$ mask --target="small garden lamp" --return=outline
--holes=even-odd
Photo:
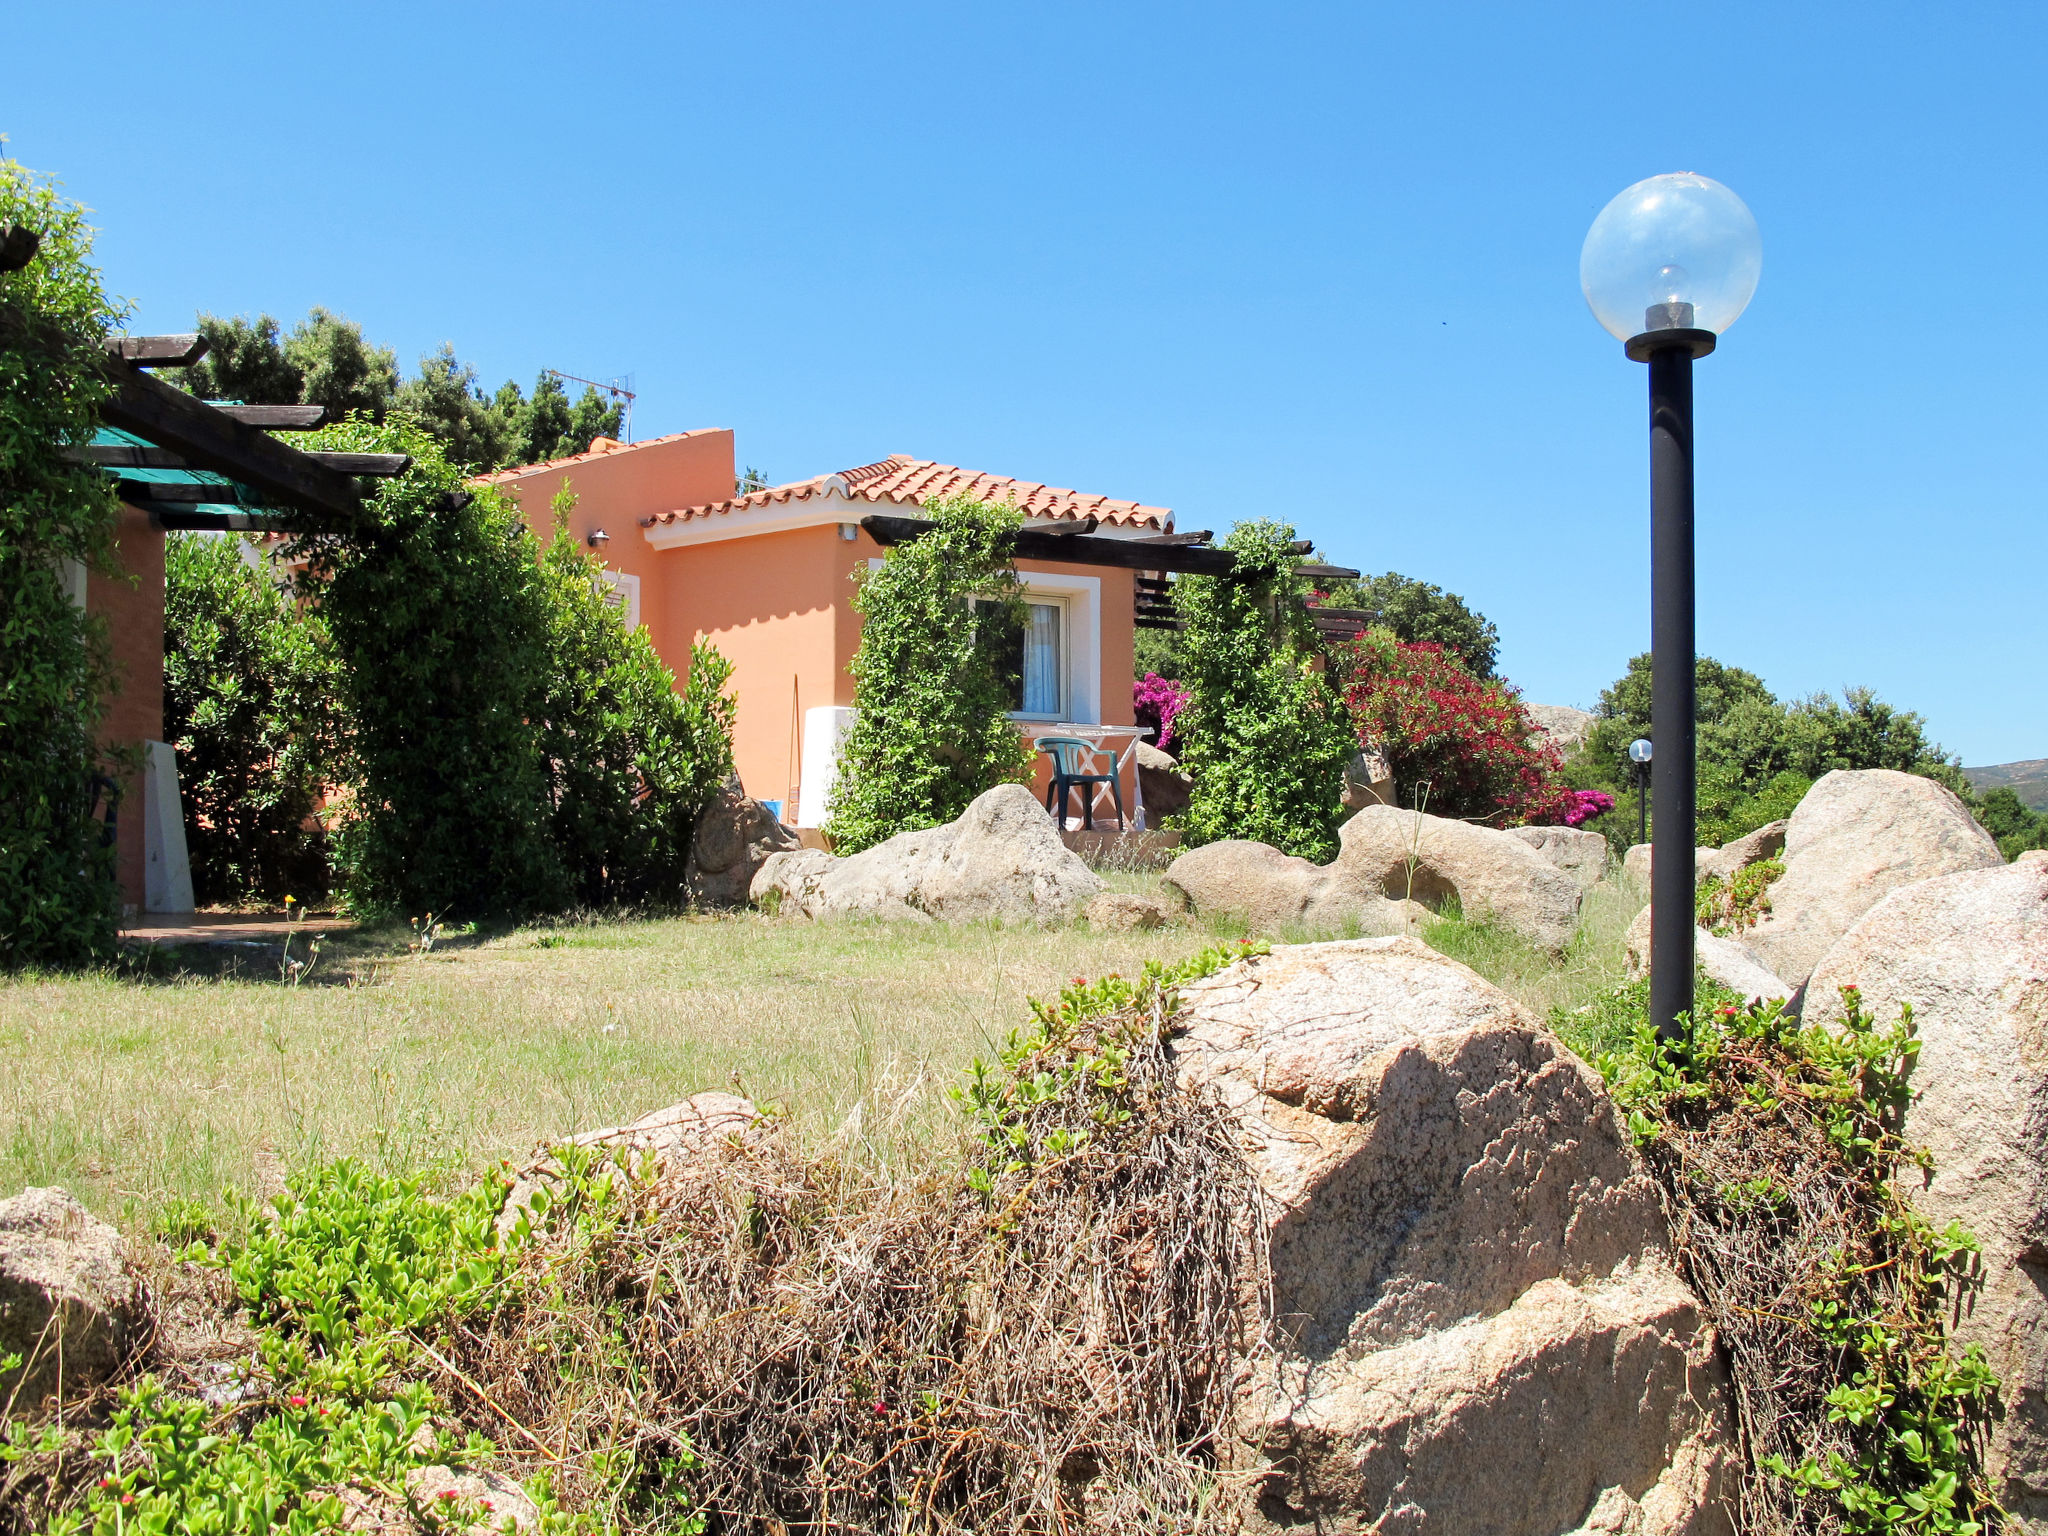
[[[593,551],[602,554],[604,548],[610,541],[611,536],[603,528],[594,528],[586,536],[586,544]]]
[[[1647,841],[1647,800],[1644,792],[1652,761],[1652,744],[1648,739],[1638,738],[1630,744],[1628,751],[1635,788],[1638,800],[1639,821],[1638,845]]]
[[[1755,290],[1762,264],[1756,221],[1738,196],[1720,183],[1694,173],[1674,173],[1641,180],[1614,197],[1594,220],[1581,252],[1581,286],[1594,317],[1624,345],[1629,358],[1648,364],[1651,438],[1652,594],[1652,715],[1666,737],[1666,762],[1652,780],[1657,841],[1672,845],[1652,857],[1651,1018],[1665,1040],[1680,1039],[1678,1017],[1692,1006],[1694,963],[1693,844],[1696,818],[1694,540],[1692,365],[1742,313]],[[1648,763],[1648,742],[1631,747],[1632,761]]]

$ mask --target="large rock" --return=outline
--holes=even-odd
[[[1769,887],[1771,910],[1745,937],[1750,948],[1768,968],[1796,988],[1804,984],[1829,947],[1893,890],[1931,877],[2003,864],[1997,845],[1950,790],[1927,778],[1889,770],[1836,770],[1818,780],[1789,818],[1782,858],[1786,872]]]
[[[1738,873],[1757,863],[1778,857],[1784,850],[1789,822],[1783,819],[1771,822],[1716,849],[1698,849],[1695,854],[1695,881],[1712,875],[1729,881]]]
[[[1192,780],[1172,754],[1147,742],[1140,741],[1135,745],[1134,754],[1138,785],[1148,827],[1156,828],[1159,819],[1184,811],[1191,795]]]
[[[1569,706],[1534,704],[1525,704],[1524,708],[1532,723],[1561,752],[1568,755],[1582,742],[1597,722],[1598,717],[1592,713]]]
[[[1345,810],[1354,812],[1372,804],[1397,804],[1397,788],[1391,766],[1383,753],[1362,751],[1354,755],[1346,770],[1342,801]]]
[[[1416,900],[1435,908],[1454,898],[1465,917],[1491,921],[1552,952],[1561,951],[1573,935],[1583,894],[1578,881],[1522,840],[1504,831],[1387,806],[1370,806],[1346,822],[1340,830],[1340,851],[1333,867],[1358,894]]]
[[[0,1203],[0,1355],[19,1354],[24,1366],[0,1375],[0,1403],[18,1392],[21,1403],[31,1404],[48,1395],[74,1396],[116,1374],[139,1344],[147,1322],[147,1298],[141,1282],[129,1269],[120,1235],[60,1188],[32,1187]]]
[[[1528,844],[1549,862],[1570,874],[1583,891],[1589,890],[1606,876],[1610,859],[1609,845],[1604,834],[1583,829],[1559,826],[1509,828],[1509,834]]]
[[[1270,1205],[1273,1302],[1283,1330],[1276,1362],[1246,1389],[1239,1464],[1265,1473],[1252,1530],[1550,1536],[1587,1526],[1648,1536],[1720,1536],[1732,1529],[1722,1495],[1735,1461],[1727,1393],[1701,1306],[1674,1270],[1656,1189],[1636,1160],[1600,1080],[1505,993],[1411,939],[1391,938],[1278,949],[1183,987],[1173,1046],[1184,1086],[1216,1093],[1237,1124]]]
[[[747,903],[752,882],[767,859],[774,853],[801,847],[797,833],[782,824],[764,803],[746,797],[737,778],[730,778],[698,814],[685,869],[685,892],[689,901],[705,907],[738,907]]]
[[[1911,1184],[1911,1198],[1937,1227],[1957,1220],[1976,1234],[1983,1248],[1984,1286],[1956,1337],[1983,1344],[2003,1385],[2006,1411],[1987,1458],[1998,1499],[2034,1533],[2048,1532],[2048,853],[2005,866],[1945,875],[1898,889],[1875,906],[1826,952],[1807,988],[1805,1019],[1828,1024],[1842,1019],[1841,986],[1854,984],[1877,1021],[1888,1025],[1910,1001],[1921,1046],[1911,1079],[1916,1092],[1905,1126],[1906,1136],[1932,1153],[1932,1176]]]
[[[1355,931],[1384,934],[1407,930],[1417,917],[1455,901],[1466,916],[1490,920],[1553,952],[1561,950],[1572,935],[1583,893],[1577,880],[1522,840],[1505,832],[1383,805],[1369,805],[1342,825],[1338,857],[1326,867],[1283,854],[1268,845],[1240,840],[1211,844],[1179,856],[1166,871],[1164,881],[1198,913],[1235,916],[1265,931]]]
[[[1737,938],[1719,936],[1696,926],[1694,936],[1696,966],[1712,980],[1749,1000],[1789,1000],[1793,990],[1770,970]],[[1652,908],[1645,906],[1626,931],[1624,945],[1627,974],[1633,979],[1648,973],[1652,938]]]
[[[1178,855],[1161,878],[1165,888],[1198,915],[1233,918],[1263,932],[1330,933],[1355,926],[1369,933],[1394,934],[1433,917],[1421,904],[1392,901],[1375,893],[1361,893],[1331,867],[1282,853],[1268,844],[1244,840],[1224,840]]]
[[[903,833],[852,856],[840,859],[811,850],[771,854],[754,878],[751,899],[812,918],[857,916],[916,921],[1003,920],[1053,924],[1071,921],[1104,884],[1064,843],[1050,816],[1025,787],[1011,783],[986,791],[952,824]]]
[[[761,1146],[769,1132],[752,1100],[722,1091],[706,1091],[625,1124],[572,1135],[545,1148],[516,1175],[496,1223],[501,1238],[512,1233],[521,1214],[532,1212],[537,1191],[553,1192],[563,1185],[562,1166],[553,1147],[563,1145],[605,1149],[623,1166],[651,1173],[658,1182],[680,1179],[694,1170]]]

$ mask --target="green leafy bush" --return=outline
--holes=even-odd
[[[574,498],[566,484],[554,503],[556,533],[541,563],[548,661],[540,710],[539,749],[549,777],[551,837],[566,867],[575,901],[584,906],[676,900],[697,810],[732,771],[733,698],[725,691],[732,667],[707,641],[693,647],[688,679],[681,692],[643,629],[628,631],[600,597],[603,565],[565,533]]]
[[[2007,786],[1998,786],[1985,793],[1977,809],[1978,819],[1998,842],[2001,852],[2009,862],[2021,853],[2033,849],[2048,848],[2048,812],[2034,812],[2024,804],[2013,789]]]
[[[1815,779],[1834,769],[1892,769],[1932,777],[1975,805],[1957,761],[1928,738],[1922,716],[1890,705],[1865,688],[1847,688],[1839,701],[1824,694],[1782,703],[1755,674],[1702,655],[1696,661],[1697,842],[1717,846],[1788,815]],[[1618,851],[1634,838],[1637,805],[1626,750],[1637,736],[1655,740],[1651,714],[1651,656],[1632,657],[1625,675],[1601,693],[1597,722],[1565,767],[1565,777],[1576,787],[1605,789],[1617,795],[1617,809],[1605,826]]]
[[[1751,1517],[1774,1528],[1978,1536],[1997,1514],[1982,1473],[1983,1444],[1998,1407],[1998,1385],[1979,1346],[1951,1350],[1947,1322],[1964,1307],[1980,1273],[1976,1240],[1957,1226],[1936,1231],[1907,1201],[1900,1174],[1918,1182],[1928,1162],[1900,1134],[1918,1047],[1909,1006],[1894,1025],[1880,1026],[1848,987],[1841,1027],[1803,1027],[1777,1003],[1695,1007],[1679,1040],[1667,1044],[1638,1013],[1625,1043],[1599,1059],[1630,1132],[1677,1212],[1680,1256],[1715,1325],[1737,1380]]]
[[[166,540],[165,734],[177,751],[195,893],[201,902],[321,896],[329,887],[327,836],[316,814],[337,773],[342,722],[335,696],[339,681],[322,620],[235,537],[175,532]]]
[[[968,496],[935,500],[924,509],[933,529],[914,541],[890,549],[879,567],[857,571],[854,607],[862,616],[861,640],[851,665],[857,713],[843,746],[826,829],[838,854],[852,854],[902,832],[951,822],[986,789],[1027,778],[1031,754],[1008,715],[1012,696],[997,633],[1023,619],[1022,588],[1012,565],[1010,538],[1023,522],[1014,504],[992,505]]]
[[[1360,627],[1386,629],[1403,645],[1434,644],[1455,656],[1477,679],[1494,679],[1499,635],[1495,625],[1467,605],[1463,598],[1432,584],[1389,571],[1378,576],[1329,583],[1318,590],[1317,599],[1322,606],[1363,611],[1371,616]]]
[[[1223,545],[1237,556],[1237,572],[1232,578],[1184,576],[1172,588],[1182,624],[1180,680],[1191,692],[1180,722],[1187,743],[1182,762],[1193,778],[1189,803],[1179,821],[1190,847],[1234,837],[1265,842],[1292,854],[1323,861],[1336,853],[1345,768],[1359,749],[1348,710],[1321,662],[1322,650],[1305,602],[1290,527],[1262,520],[1237,524]]]
[[[102,291],[82,210],[12,160],[0,159],[0,226],[35,231],[41,250],[22,270],[0,274],[0,966],[78,963],[110,951],[115,935],[114,856],[94,811],[94,780],[102,766],[97,734],[112,676],[102,623],[88,620],[72,600],[71,582],[83,569],[107,570],[117,506],[111,485],[96,469],[64,460],[65,447],[91,439],[99,404],[111,391],[101,343],[121,313]]]
[[[313,447],[412,454],[412,468],[379,486],[355,528],[298,541],[338,658],[348,725],[350,801],[338,835],[338,866],[350,901],[371,912],[513,915],[560,909],[574,902],[679,900],[692,817],[730,767],[731,702],[723,693],[727,667],[709,646],[697,649],[690,681],[681,697],[644,636],[626,634],[596,585],[597,567],[561,538],[546,561],[514,505],[491,489],[466,489],[434,438],[398,415],[381,425],[357,418],[314,435]]]

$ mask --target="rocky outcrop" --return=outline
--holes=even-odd
[[[1562,826],[1509,828],[1509,834],[1526,843],[1545,859],[1570,875],[1584,892],[1589,890],[1606,876],[1610,859],[1608,841],[1602,833]]]
[[[1148,827],[1156,827],[1160,819],[1185,810],[1191,793],[1191,779],[1172,754],[1149,743],[1141,741],[1135,745],[1133,754],[1137,772],[1137,779]]]
[[[1433,912],[1454,900],[1464,915],[1492,921],[1555,953],[1571,938],[1583,893],[1576,879],[1519,838],[1497,830],[1374,804],[1343,823],[1338,857],[1326,867],[1283,854],[1267,845],[1233,839],[1184,853],[1167,869],[1164,881],[1198,913],[1233,915],[1262,930],[1397,932],[1412,927],[1419,907]]]
[[[1386,806],[1372,806],[1345,822],[1340,833],[1340,852],[1332,867],[1356,895],[1415,900],[1434,908],[1454,898],[1465,917],[1493,922],[1552,952],[1561,951],[1574,931],[1583,894],[1579,882],[1522,840],[1504,831]]]
[[[605,1148],[622,1164],[638,1172],[650,1164],[657,1180],[673,1180],[701,1167],[760,1145],[769,1133],[756,1106],[746,1098],[719,1091],[706,1091],[626,1124],[568,1136],[554,1145]],[[519,1171],[496,1224],[501,1237],[512,1232],[522,1212],[532,1212],[536,1191],[558,1189],[562,1178],[561,1163],[550,1146]]]
[[[463,1471],[443,1465],[412,1468],[405,1476],[403,1499],[385,1488],[350,1485],[321,1490],[342,1506],[336,1528],[353,1536],[411,1536],[458,1531],[467,1536],[521,1536],[540,1531],[544,1520],[537,1504],[519,1483],[502,1473],[486,1470]]]
[[[1319,866],[1306,859],[1287,855],[1267,844],[1244,840],[1224,840],[1178,855],[1162,877],[1166,889],[1196,914],[1234,918],[1261,932],[1330,933],[1355,925],[1365,933],[1397,933],[1434,915],[1418,904],[1392,901],[1376,892],[1361,892],[1332,866]]]
[[[1103,883],[1062,840],[1050,816],[1025,787],[1011,783],[984,792],[953,824],[903,833],[845,859],[809,850],[771,854],[755,877],[750,893],[754,902],[812,918],[856,916],[915,921],[1024,921],[1051,924],[1070,922]]]
[[[764,803],[746,797],[737,778],[730,778],[697,815],[685,871],[685,893],[688,901],[704,907],[735,907],[747,904],[751,885],[763,863],[774,853],[801,847],[797,833],[782,824]]]
[[[1765,966],[1739,939],[1716,935],[1703,928],[1695,928],[1695,965],[1714,981],[1749,1000],[1788,1000],[1793,990]],[[1652,909],[1647,907],[1635,918],[1625,935],[1624,948],[1628,975],[1633,979],[1648,973],[1652,935]]]
[[[1155,929],[1163,925],[1171,914],[1165,905],[1149,898],[1129,893],[1106,891],[1089,901],[1082,913],[1091,928],[1104,931],[1134,931]]]
[[[0,1356],[19,1355],[25,1363],[15,1371],[0,1374],[0,1403],[18,1393],[21,1404],[32,1404],[49,1395],[72,1397],[116,1374],[139,1344],[148,1319],[144,1287],[128,1266],[118,1230],[96,1218],[62,1188],[32,1187],[0,1203]]]
[[[1695,881],[1712,875],[1729,881],[1738,873],[1759,862],[1778,857],[1784,850],[1789,821],[1781,819],[1767,824],[1716,849],[1699,849],[1695,855]]]
[[[1932,1174],[1909,1185],[1912,1200],[1936,1226],[1960,1221],[1982,1244],[1985,1284],[1954,1337],[1983,1345],[2003,1387],[2007,1415],[1996,1431],[1987,1463],[1998,1499],[2033,1533],[2048,1531],[2048,853],[2013,864],[1940,876],[1897,889],[1868,911],[1824,956],[1807,986],[1805,1019],[1832,1024],[1843,1017],[1842,986],[1860,987],[1864,1005],[1882,1025],[1894,1022],[1909,1001],[1920,1043],[1905,1134],[1932,1154]]]
[[[1672,1267],[1662,1210],[1597,1077],[1512,1000],[1467,969],[1406,938],[1280,948],[1183,987],[1173,1047],[1182,1084],[1218,1096],[1234,1120],[1269,1201],[1274,1304],[1283,1331],[1277,1361],[1246,1389],[1239,1464],[1265,1476],[1252,1529],[1552,1536],[1582,1528],[1652,1536],[1722,1536],[1732,1528],[1721,1494],[1735,1455],[1727,1394],[1701,1307]]]
[[[1348,811],[1354,812],[1372,804],[1396,804],[1396,786],[1391,766],[1381,752],[1362,752],[1354,756],[1346,768],[1345,782],[1342,794],[1342,805]]]
[[[1818,780],[1789,818],[1782,858],[1786,872],[1769,887],[1771,910],[1744,938],[1762,963],[1796,989],[1804,984],[1829,947],[1892,891],[1922,879],[2003,864],[1995,842],[1948,789],[1929,779],[1890,770],[1836,770]]]
[[[1561,752],[1568,755],[1584,740],[1599,719],[1595,714],[1569,706],[1525,704],[1524,708],[1532,723]]]

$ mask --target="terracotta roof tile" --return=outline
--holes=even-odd
[[[923,504],[936,497],[966,494],[987,502],[1013,500],[1029,518],[1077,521],[1092,514],[1104,525],[1170,531],[1173,513],[1168,509],[993,475],[896,454],[884,460],[711,503],[662,513],[644,521],[643,526],[688,522],[781,503],[804,501],[836,489],[848,498],[886,504]]]

